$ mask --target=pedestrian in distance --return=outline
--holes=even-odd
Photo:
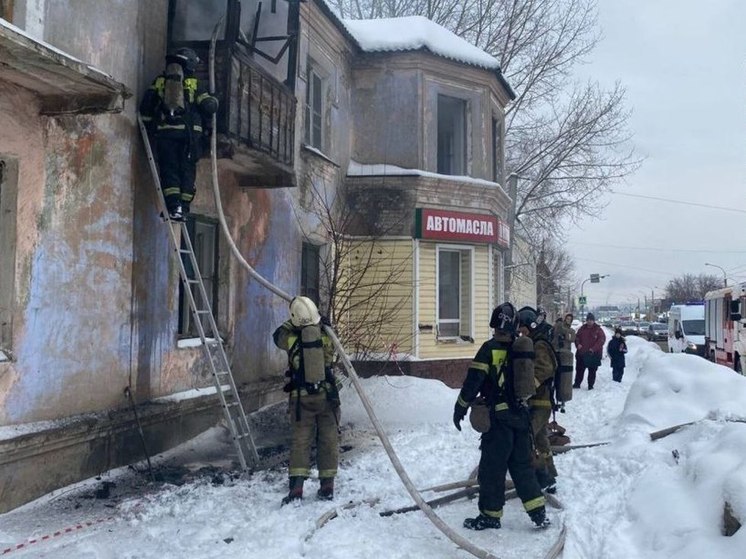
[[[218,100],[204,88],[194,75],[200,61],[194,50],[189,48],[181,48],[166,56],[166,68],[163,74],[157,77],[145,93],[140,105],[140,114],[155,145],[160,180],[169,220],[183,221],[188,213],[195,194],[196,168],[198,160],[208,148],[211,135],[212,117],[218,110]]]
[[[290,318],[273,332],[273,343],[288,353],[288,370],[285,375],[290,378],[284,389],[289,395],[289,416],[292,431],[289,470],[289,494],[281,500],[283,505],[303,498],[303,483],[310,475],[310,457],[312,441],[317,440],[317,453],[316,460],[320,485],[317,495],[320,500],[332,500],[334,495],[334,481],[338,467],[338,428],[340,417],[339,387],[332,369],[334,350],[330,339],[323,331],[322,318],[315,304],[308,297],[298,296],[290,302]],[[324,324],[328,325],[328,321],[323,319]]]
[[[552,392],[554,380],[559,367],[555,352],[551,344],[552,336],[552,328],[546,321],[546,313],[542,308],[537,309],[527,306],[518,310],[518,320],[520,333],[531,338],[534,348],[534,374],[537,393],[529,399],[530,419],[535,451],[533,465],[540,488],[550,493],[555,493],[557,472],[553,459],[549,438],[548,425],[552,411]]]
[[[621,328],[616,327],[613,338],[608,342],[607,351],[610,358],[612,369],[612,377],[615,382],[621,383],[624,372],[625,364],[625,355],[627,352],[627,348],[625,338],[623,337]]]
[[[480,421],[481,443],[481,455],[478,470],[479,491],[478,516],[464,519],[464,527],[471,530],[500,529],[505,499],[505,478],[509,471],[526,512],[537,527],[544,527],[550,524],[545,512],[545,502],[531,463],[533,452],[527,399],[535,393],[533,344],[529,337],[516,337],[517,313],[513,305],[507,302],[495,308],[491,314],[490,327],[494,329],[493,337],[482,344],[470,365],[454,408],[453,421],[457,430],[471,405],[473,416],[479,408],[487,421]],[[472,417],[472,425],[477,425]]]
[[[586,317],[586,321],[578,330],[575,337],[576,353],[576,373],[573,388],[580,388],[584,378],[585,369],[588,368],[588,389],[593,390],[595,382],[597,370],[601,363],[604,344],[605,344],[605,335],[602,328],[596,323],[593,313],[588,313]]]

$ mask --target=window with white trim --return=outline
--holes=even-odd
[[[313,65],[311,61],[308,62],[307,83],[305,109],[305,140],[306,144],[323,151],[323,123],[324,105],[323,101],[324,85],[325,80]]]
[[[473,295],[472,291],[473,277],[473,250],[469,248],[438,247],[437,256],[437,288],[438,338],[445,338],[472,337]]]

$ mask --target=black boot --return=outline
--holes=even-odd
[[[286,505],[292,501],[301,500],[303,496],[303,489],[304,477],[296,476],[291,476],[289,479],[289,492],[287,496],[282,499],[282,505]]]
[[[538,528],[545,528],[550,526],[551,524],[550,520],[546,516],[545,508],[543,506],[539,508],[530,512],[529,511],[529,516],[536,526]]]
[[[463,526],[468,529],[480,531],[487,529],[501,529],[501,523],[499,518],[490,517],[480,513],[476,518],[466,518],[463,523]]]
[[[334,496],[334,478],[320,478],[320,488],[317,493],[317,498],[321,500],[332,500]]]

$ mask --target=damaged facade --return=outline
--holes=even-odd
[[[228,225],[241,253],[258,272],[287,292],[307,294],[327,309],[334,290],[326,265],[343,246],[353,247],[342,268],[341,285],[356,274],[365,280],[336,317],[342,331],[375,305],[392,311],[359,365],[364,372],[391,362],[375,362],[375,355],[399,353],[414,357],[397,365],[412,374],[432,374],[472,358],[477,343],[488,336],[489,310],[503,294],[501,261],[510,236],[506,223],[510,201],[501,186],[503,111],[512,93],[497,69],[450,59],[422,47],[381,53],[366,49],[363,32],[345,26],[321,1],[264,3],[233,0],[160,0],[124,3],[116,12],[99,2],[17,0],[0,6],[0,221],[0,513],[73,481],[143,458],[125,388],[130,388],[138,403],[149,452],[158,453],[195,435],[222,417],[181,288],[136,122],[137,99],[161,70],[167,49],[190,45],[203,59],[197,76],[206,80],[209,38],[220,17],[226,15],[216,48],[216,94],[222,106],[218,115],[218,176]],[[197,192],[189,225],[216,316],[247,412],[283,400],[284,356],[273,347],[269,333],[287,317],[287,304],[253,282],[234,260],[219,227],[207,159],[198,166]],[[372,273],[394,268],[397,276],[382,300],[363,296]],[[326,207],[355,218],[346,220],[339,245],[332,240]],[[354,250],[381,257],[363,268],[354,260]]]

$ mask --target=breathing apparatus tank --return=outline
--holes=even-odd
[[[312,324],[302,328],[301,333],[302,362],[305,382],[309,384],[317,384],[325,380],[325,366],[324,353],[321,328],[319,324]]]
[[[177,62],[169,62],[166,67],[165,75],[163,99],[163,111],[167,118],[173,119],[185,113],[186,108],[184,94],[184,71],[182,65]]]
[[[526,400],[535,394],[534,360],[535,356],[534,351],[534,345],[529,336],[521,335],[514,340],[512,348],[513,381],[515,397],[518,401]]]

